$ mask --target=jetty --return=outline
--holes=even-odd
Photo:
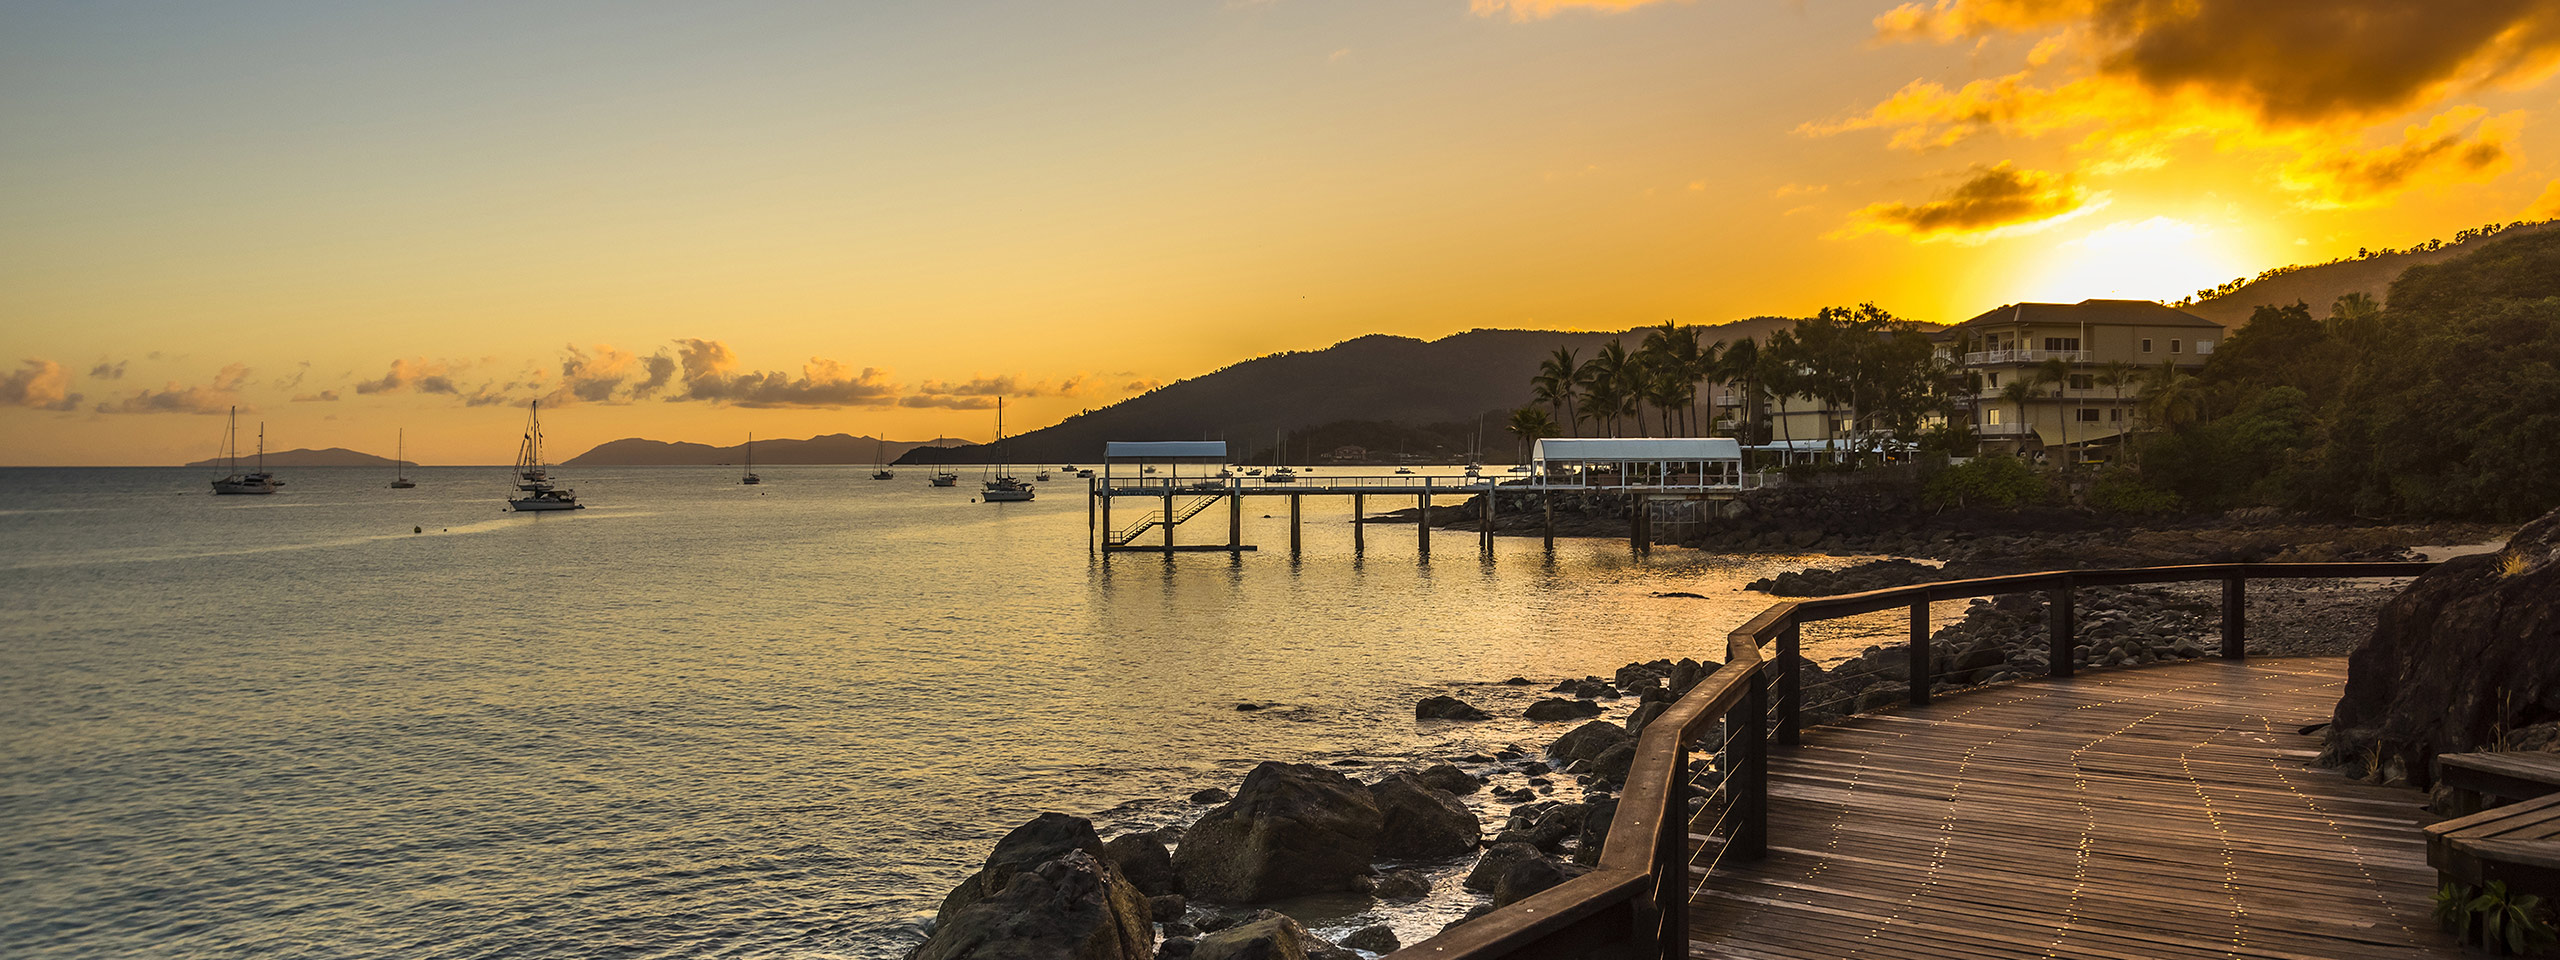
[[[2415,577],[2432,563],[2221,564],[2055,572],[1937,583],[1777,603],[1724,637],[1725,662],[1644,726],[1596,869],[1396,952],[1396,960],[1943,958],[2237,958],[2349,960],[2463,955],[2429,915],[2434,887],[2418,794],[2314,768],[2318,725],[2329,718],[2347,678],[2343,658],[2249,659],[2246,597],[2253,579]],[[2223,586],[2220,657],[2146,667],[2078,670],[2075,592],[2086,587],[2202,581]],[[1932,675],[1931,604],[2018,592],[2045,595],[2050,626],[2046,677],[1947,693],[1948,675]],[[1908,609],[1910,675],[1891,703],[1837,703],[1798,653],[1805,623]]]
[[[1612,493],[1630,498],[1630,545],[1641,551],[1652,546],[1651,503],[1668,500],[1730,500],[1766,482],[1762,475],[1744,471],[1740,443],[1730,438],[1553,438],[1536,441],[1527,475],[1511,477],[1444,472],[1386,475],[1310,476],[1279,468],[1258,475],[1233,471],[1225,441],[1117,441],[1106,443],[1101,468],[1087,482],[1089,550],[1101,552],[1242,552],[1258,549],[1242,542],[1243,504],[1247,498],[1286,498],[1290,554],[1301,553],[1307,498],[1348,498],[1355,552],[1366,552],[1369,498],[1410,499],[1417,510],[1416,548],[1423,557],[1431,555],[1434,500],[1448,496],[1479,498],[1478,550],[1491,554],[1498,505],[1504,497],[1537,499],[1547,550],[1555,546],[1554,499],[1559,494]],[[1181,543],[1176,531],[1187,522],[1222,512],[1227,520],[1224,541]],[[1145,505],[1134,510],[1119,503],[1131,500]]]

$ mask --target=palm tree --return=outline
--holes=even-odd
[[[1584,400],[1596,417],[1607,417],[1609,436],[1619,435],[1619,421],[1636,399],[1632,394],[1633,376],[1637,372],[1634,358],[1620,341],[1614,340],[1599,350],[1583,370]]]
[[[2125,386],[2138,382],[2141,378],[2140,368],[2130,361],[2116,360],[2105,364],[2093,380],[2096,385],[2111,388],[2113,400],[2112,409],[2122,411],[2122,391]],[[2119,447],[2121,447],[2123,428],[2119,426]]]
[[[1519,447],[1518,456],[1515,462],[1527,463],[1529,446],[1537,440],[1555,436],[1557,425],[1547,412],[1533,405],[1520,408],[1512,412],[1506,428],[1518,438]]]
[[[2054,384],[2058,413],[2061,417],[2060,435],[2064,465],[2068,466],[2072,459],[2072,452],[2070,443],[2071,411],[2065,409],[2071,368],[2070,363],[2058,357],[2043,360],[2037,367],[2034,376],[2037,382]]]
[[[1584,369],[1574,350],[1560,347],[1549,357],[1542,361],[1539,372],[1532,380],[1540,400],[1554,407],[1561,404],[1569,428],[1580,421],[1575,405],[1576,393],[1584,374]]]
[[[2029,429],[2028,402],[2038,396],[2036,380],[2021,376],[2000,388],[1999,395],[2001,399],[2014,405],[2018,412],[2018,426],[2021,438],[2019,445],[2023,447],[2023,437]]]
[[[1747,445],[1757,441],[1758,409],[1761,402],[1759,368],[1761,355],[1757,341],[1744,339],[1725,348],[1717,359],[1714,376],[1723,382],[1736,385],[1742,401],[1737,416],[1737,438]]]

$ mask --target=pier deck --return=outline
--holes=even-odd
[[[2296,730],[2328,719],[2346,679],[2343,657],[2205,662],[2013,684],[1804,732],[1802,746],[1771,753],[1769,857],[1754,863],[1721,862],[1691,902],[1691,956],[1702,958],[2165,958],[2260,957],[2292,960],[2460,956],[2429,916],[2436,874],[2427,864],[2416,792],[2364,784],[2309,766],[2319,739]]]

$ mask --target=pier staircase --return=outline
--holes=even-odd
[[[1160,510],[1108,535],[1107,546],[1116,547],[1127,546],[1145,533],[1160,526],[1176,526],[1200,514],[1222,500],[1222,495],[1189,497],[1176,506],[1169,521],[1165,512]]]

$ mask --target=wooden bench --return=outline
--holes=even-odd
[[[2513,890],[2560,898],[2560,792],[2424,827],[2429,861],[2444,879],[2475,885],[2502,880]]]
[[[2522,801],[2560,792],[2560,752],[2479,752],[2441,755],[2436,758],[2436,782],[2452,791],[2452,812],[2467,815],[2504,802]]]

